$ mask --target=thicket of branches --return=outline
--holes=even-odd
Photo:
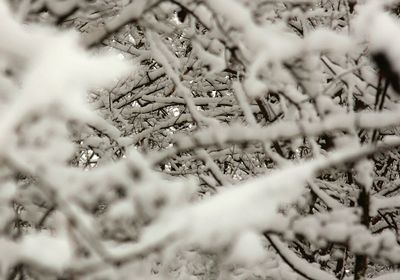
[[[0,274],[3,279],[309,279],[315,280],[368,279],[381,280],[400,279],[399,209],[400,205],[399,149],[400,37],[399,5],[397,1],[315,0],[116,0],[11,0],[0,3]]]

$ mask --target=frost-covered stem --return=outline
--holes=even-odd
[[[224,185],[226,185],[228,182],[226,177],[215,162],[213,160],[205,149],[201,149],[197,151],[197,154],[199,157],[205,164],[211,173],[221,186]]]
[[[259,107],[262,114],[266,122],[269,122],[270,120],[268,112],[264,105],[263,101],[259,98],[256,98],[256,102]],[[285,158],[285,156],[283,150],[282,150],[278,141],[272,141],[272,144],[277,153],[283,158]]]
[[[322,280],[320,279],[329,280],[338,280],[334,276],[313,266],[304,260],[300,258],[294,253],[283,243],[275,236],[270,236],[264,233],[264,235],[272,246],[283,260],[286,262],[291,269],[303,277],[309,280]]]
[[[190,135],[180,136],[173,147],[160,152],[155,153],[152,157],[154,163],[159,163],[174,155],[181,152],[186,152],[201,147],[206,148],[214,145],[231,144],[245,144],[249,143],[271,141],[296,138],[302,136],[304,137],[317,136],[330,131],[361,129],[382,128],[397,125],[400,117],[399,113],[371,113],[365,114],[361,113],[337,115],[330,117],[326,117],[323,121],[315,122],[286,122],[282,121],[276,124],[271,124],[270,126],[257,129],[246,127],[240,127],[241,133],[237,133],[238,127],[220,127],[217,132],[224,137],[217,137],[216,130],[207,128],[196,132]],[[395,143],[381,144],[372,154],[385,150],[393,145],[398,145]],[[145,131],[135,136],[135,142],[149,132]],[[373,149],[375,147],[366,145],[366,149]],[[379,122],[376,121],[379,117]],[[173,123],[173,121],[167,121]]]
[[[242,109],[248,124],[255,127],[259,127],[258,123],[251,110],[250,104],[249,103],[246,97],[246,95],[241,84],[239,82],[235,81],[232,86],[235,91],[236,95],[235,95],[239,104]],[[268,112],[260,98],[256,98],[255,100],[260,109],[261,112],[264,118],[267,123],[271,121],[269,117]],[[278,142],[279,141],[272,141],[272,144],[278,154],[283,158],[285,158],[285,156]]]
[[[356,178],[355,182],[360,187],[360,192],[358,198],[358,205],[362,211],[361,222],[368,230],[370,223],[370,191],[371,185],[369,181],[364,179],[369,175],[367,175],[372,169],[371,165],[364,166],[363,161],[368,162],[367,160],[364,160],[357,163],[357,164],[362,165],[358,169],[358,175],[360,179]],[[368,267],[368,259],[367,255],[363,254],[357,254],[355,258],[354,273],[354,280],[361,280],[365,279],[366,271]]]
[[[209,132],[203,130],[201,133],[188,136],[181,136],[173,147],[160,152],[155,152],[149,156],[150,161],[153,165],[157,165],[181,152],[186,152],[201,147],[206,148],[218,144],[213,134],[206,136]],[[366,145],[359,149],[354,151],[354,150],[346,156],[346,160],[338,162],[332,159],[321,166],[321,170],[326,168],[333,167],[337,164],[341,164],[345,162],[351,163],[360,160],[364,157],[387,151],[393,148],[400,146],[400,141],[394,141],[377,145]],[[271,130],[271,135],[268,134],[269,129],[266,129],[265,135],[262,130],[259,130],[257,135],[250,135],[252,131],[247,131],[247,128],[242,128],[243,132],[241,135],[235,134],[236,139],[232,138],[223,143],[236,144],[246,144],[251,143],[254,141],[261,141],[277,139],[281,137],[271,137],[273,132]],[[219,128],[226,131],[220,133],[223,133],[227,135],[234,134],[229,132],[229,129],[225,130],[225,128]],[[293,138],[297,135],[304,135],[302,134],[297,134],[292,136]]]
[[[389,85],[390,84],[388,80],[386,80],[385,83],[383,90],[382,90],[380,86],[378,86],[377,94],[376,97],[375,110],[382,111],[385,100],[385,99]],[[374,129],[372,136],[372,143],[376,143],[376,142],[378,139],[379,135],[379,131],[378,129]],[[381,81],[381,76],[380,79]]]
[[[309,180],[308,183],[309,187],[310,185],[310,189],[328,208],[329,209],[337,209],[343,207],[343,205],[339,202],[331,197],[320,188],[319,187],[318,185],[311,180]]]
[[[370,202],[369,193],[363,189],[360,193],[358,201],[359,205],[362,209],[362,224],[366,226],[368,229],[369,225],[369,221],[370,219],[369,214],[369,210]],[[365,255],[356,255],[354,270],[354,280],[361,280],[365,279],[366,269],[367,271],[368,265],[368,257]]]
[[[197,108],[190,89],[183,84],[180,76],[176,74],[176,69],[174,69],[171,63],[175,62],[177,63],[174,56],[170,54],[168,49],[162,41],[157,37],[156,33],[152,32],[147,32],[147,37],[150,43],[150,46],[155,59],[162,64],[167,74],[173,82],[175,84],[177,93],[183,98],[186,103],[186,106],[190,114],[197,125],[201,126],[203,122],[208,123],[209,119],[203,116]],[[169,61],[173,59],[175,61]]]
[[[152,253],[155,253],[160,251],[171,243],[176,241],[180,237],[177,232],[168,232],[166,233],[160,233],[160,236],[153,240],[149,240],[148,242],[142,242],[137,244],[128,252],[124,254],[117,256],[113,256],[108,263],[113,265],[117,267],[120,267],[134,261],[142,259]],[[78,277],[80,276],[84,276],[91,273],[100,271],[108,268],[102,261],[96,260],[91,261],[77,263],[69,269],[68,274]]]
[[[83,39],[83,43],[87,48],[91,48],[96,46],[113,33],[117,32],[127,24],[138,21],[142,15],[157,6],[162,0],[149,5],[146,0],[135,0],[125,8],[119,16],[112,19],[108,22],[94,31],[86,35]]]
[[[392,213],[388,212],[390,213],[381,214],[383,213],[381,211],[377,211],[377,212],[379,215],[386,223],[389,228],[394,230],[396,233],[397,234],[398,234],[398,230],[396,222],[394,221],[392,216],[390,214]],[[392,222],[390,221],[389,220],[385,215],[386,214],[387,214],[392,218]]]
[[[113,103],[119,102],[122,99],[127,97],[125,96],[132,94],[134,91],[139,89],[148,87],[166,76],[166,73],[163,71],[155,70],[146,74],[146,80],[135,85],[129,89],[124,93],[112,100]],[[122,107],[130,104],[138,98],[142,96],[139,94],[140,95],[135,95],[135,98],[129,100],[129,103],[125,103],[121,105],[119,109]],[[103,106],[101,106],[95,109],[100,109],[105,107],[104,103]]]
[[[342,72],[338,74],[337,74],[333,77],[331,82],[324,88],[323,93],[324,94],[325,94],[334,86],[337,81],[343,81],[342,78],[347,75],[351,74],[355,75],[355,71],[357,71],[361,69],[367,65],[363,63],[360,64]],[[324,61],[322,58],[321,61]]]
[[[343,278],[345,274],[345,270],[346,260],[348,255],[347,251],[347,247],[345,247],[344,250],[344,256],[337,261],[336,267],[334,271],[335,275],[340,279],[344,279]]]
[[[357,280],[361,280],[365,279],[365,275],[367,268],[368,264],[368,260],[367,256],[363,255],[356,255],[355,265],[354,270],[354,279]]]
[[[20,263],[20,264],[15,265],[11,271],[6,279],[8,280],[21,279],[25,279],[24,276],[24,264]]]
[[[264,153],[269,157],[279,166],[283,166],[288,163],[289,160],[282,156],[276,152],[273,151],[270,147],[270,143],[264,143],[263,145]]]
[[[193,16],[196,20],[198,22],[205,28],[208,30],[209,29],[210,29],[205,22],[201,20],[201,18],[197,16],[195,12],[194,12],[189,8],[183,4],[178,1],[174,0],[168,0],[168,2],[172,3],[180,7],[184,12],[189,14]]]
[[[246,93],[244,91],[241,84],[237,81],[233,82],[232,87],[233,88],[235,92],[235,96],[237,100],[237,101],[243,112],[246,120],[249,125],[251,126],[258,127],[257,122],[254,116],[249,103],[247,99]]]
[[[43,215],[39,221],[36,226],[36,229],[39,230],[42,228],[46,221],[50,216],[56,209],[56,206],[54,205],[50,207],[49,207]]]
[[[6,165],[15,170],[28,177],[35,178],[38,182],[37,186],[40,191],[46,196],[48,200],[53,202],[57,207],[65,216],[69,224],[79,235],[81,239],[93,249],[103,261],[108,262],[110,261],[110,255],[106,249],[97,237],[81,220],[79,216],[75,214],[67,201],[62,197],[60,195],[55,186],[45,178],[43,176],[39,176],[28,167],[9,156],[3,156],[3,160]]]

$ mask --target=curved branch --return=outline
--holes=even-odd
[[[311,265],[311,264],[299,257],[293,252],[282,242],[276,237],[263,234],[282,259],[288,264],[291,269],[303,277],[309,280],[322,280],[320,279],[329,280],[337,280],[337,278],[330,274]]]

